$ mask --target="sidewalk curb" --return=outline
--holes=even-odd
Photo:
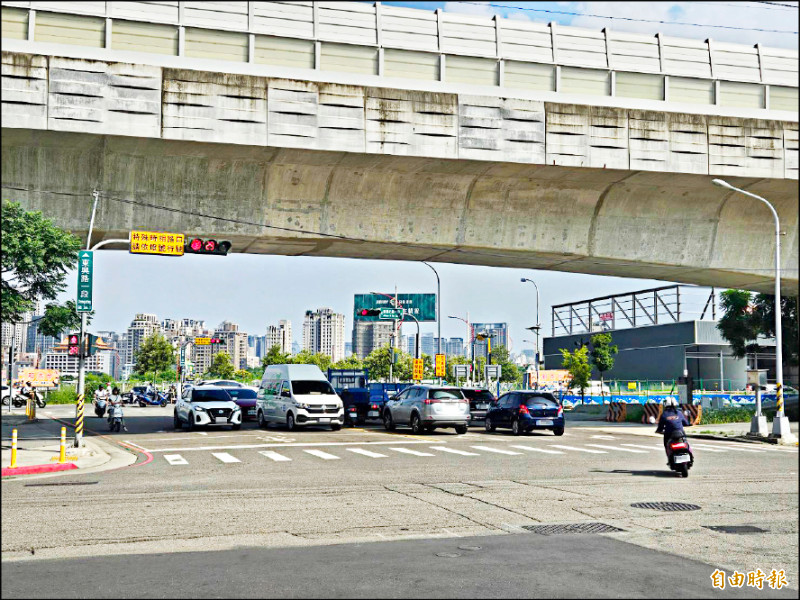
[[[780,445],[774,438],[767,438],[753,437],[746,434],[742,435],[728,436],[715,435],[711,434],[687,433],[687,437],[701,439],[724,441],[733,441],[745,444],[757,445],[761,444]],[[798,444],[787,444],[787,447],[795,446]]]
[[[47,473],[51,472],[78,469],[77,465],[73,463],[66,463],[64,464],[48,464],[32,465],[10,468],[12,467],[6,467],[2,468],[2,477],[7,477],[19,475],[24,475],[42,473]]]

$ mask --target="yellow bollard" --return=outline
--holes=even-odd
[[[12,429],[12,442],[11,459],[10,468],[16,468],[17,454],[17,429]]]
[[[60,448],[59,463],[64,464],[66,461],[65,451],[66,437],[66,427],[62,427],[61,430]]]

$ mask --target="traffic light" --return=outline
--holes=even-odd
[[[80,338],[79,334],[70,333],[68,336],[68,356],[80,356]]]
[[[362,316],[379,316],[381,311],[379,310],[381,309],[369,309],[363,308],[358,311],[358,315]]]
[[[184,246],[184,254],[191,254],[216,255],[226,256],[232,245],[230,241],[219,241],[212,239],[192,238],[188,238]]]
[[[97,342],[98,336],[86,333],[84,355],[86,357],[91,356],[95,354],[97,350]]]

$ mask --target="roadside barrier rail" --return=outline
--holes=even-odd
[[[679,408],[687,413],[687,419],[691,425],[696,425],[700,424],[701,419],[702,415],[702,406],[700,405],[681,404]]]
[[[656,422],[659,421],[663,412],[663,405],[659,403],[659,404],[652,403],[643,405],[644,411],[642,417],[642,423],[650,423],[650,417],[654,417]]]

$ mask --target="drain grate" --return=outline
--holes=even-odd
[[[729,526],[702,526],[705,528],[715,531],[724,533],[737,534],[766,533],[769,531],[755,526],[747,525],[731,525]]]
[[[573,533],[594,534],[599,533],[620,532],[625,530],[607,524],[596,522],[580,523],[557,525],[532,525],[522,526],[523,529],[543,535],[556,535]]]
[[[642,502],[631,504],[631,507],[664,511],[688,511],[701,510],[700,506],[691,504],[675,502]]]

